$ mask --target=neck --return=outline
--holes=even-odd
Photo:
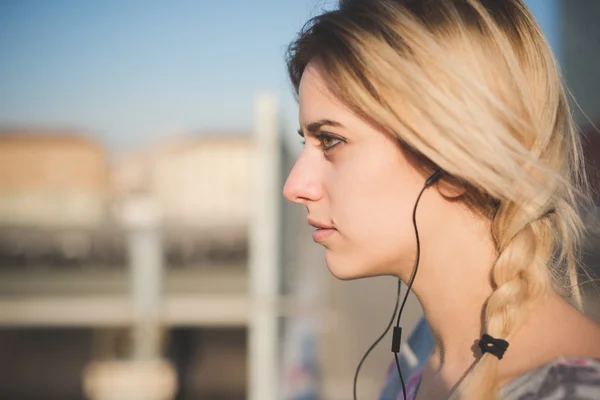
[[[482,333],[482,320],[486,302],[493,291],[490,278],[490,271],[496,257],[493,243],[490,236],[489,224],[465,210],[454,216],[461,223],[450,223],[443,226],[454,227],[449,233],[438,229],[434,232],[424,232],[421,239],[421,264],[412,289],[422,305],[426,319],[435,339],[435,350],[429,365],[439,371],[445,366],[453,370],[466,370],[477,357],[476,344]],[[446,218],[453,218],[453,216],[446,214]]]

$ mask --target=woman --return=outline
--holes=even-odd
[[[412,289],[421,303],[435,346],[422,370],[408,380],[408,396],[417,399],[600,399],[600,328],[582,314],[576,267],[583,226],[580,211],[587,198],[579,135],[575,130],[555,62],[538,26],[521,0],[341,0],[338,9],[311,19],[288,50],[288,69],[299,100],[299,118],[305,146],[286,182],[283,195],[290,201],[307,207],[309,224],[317,228],[312,238],[325,247],[327,268],[340,280],[392,274],[407,284],[419,269]],[[419,204],[413,227],[412,216]]]

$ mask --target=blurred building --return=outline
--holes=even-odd
[[[27,263],[29,268],[62,260],[72,260],[92,257],[93,252],[103,252],[103,240],[96,240],[94,244],[91,236],[98,236],[98,231],[107,221],[111,196],[109,159],[103,148],[93,141],[75,133],[4,130],[0,132],[0,268],[17,267]]]
[[[106,217],[106,203],[110,193],[108,160],[103,149],[92,141],[74,135],[5,131],[0,133],[0,223],[7,225],[49,226],[72,225],[88,226],[100,224]]]
[[[104,149],[92,141],[73,134],[58,134],[39,132],[0,131],[0,223],[4,225],[51,226],[93,226],[103,222],[106,217],[107,203],[110,191],[109,180],[109,164]]]
[[[250,203],[248,199],[252,183],[253,145],[247,135],[228,135],[224,137],[202,135],[202,138],[182,140],[124,158],[117,165],[114,172],[115,185],[121,197],[144,193],[156,199],[163,213],[162,218],[168,224],[177,224],[201,226],[246,226],[250,213]]]
[[[192,266],[199,257],[208,255],[242,259],[247,255],[247,239],[252,200],[254,146],[249,134],[226,135],[221,137],[205,134],[198,138],[179,139],[125,156],[116,162],[112,175],[113,186],[118,198],[122,200],[140,197],[150,198],[160,210],[163,229],[167,232],[165,239],[167,256],[175,264]],[[118,202],[112,210],[119,214]]]
[[[96,361],[128,359],[135,350],[131,334],[132,312],[136,301],[132,296],[130,220],[150,211],[157,212],[156,238],[164,265],[164,278],[161,282],[162,303],[157,313],[164,330],[159,352],[170,359],[178,375],[179,399],[209,398],[243,399],[248,389],[246,368],[249,313],[248,255],[252,190],[255,180],[253,163],[256,151],[253,136],[249,134],[220,138],[208,135],[165,143],[148,150],[142,150],[111,163],[100,145],[75,134],[9,133],[0,137],[0,327],[0,351],[3,361],[0,365],[0,398],[41,398],[48,393],[63,399],[82,399],[85,368]]]

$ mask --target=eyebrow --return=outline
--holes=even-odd
[[[319,131],[321,127],[326,126],[340,127],[344,126],[340,123],[336,121],[326,119],[322,119],[311,123],[307,125],[306,126],[306,130],[310,135],[315,136],[318,131]],[[300,130],[299,128],[298,133],[301,137],[304,137],[304,133],[301,128]]]

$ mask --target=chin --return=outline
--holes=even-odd
[[[331,274],[337,279],[345,281],[348,280],[353,280],[363,278],[367,276],[358,273],[354,273],[346,269],[340,268],[336,269],[331,267],[328,264],[328,268]]]
[[[362,262],[351,257],[337,257],[329,252],[327,250],[325,257],[326,264],[331,274],[336,278],[340,280],[352,280],[375,276],[380,274],[373,273],[373,269],[369,267],[366,263]]]

